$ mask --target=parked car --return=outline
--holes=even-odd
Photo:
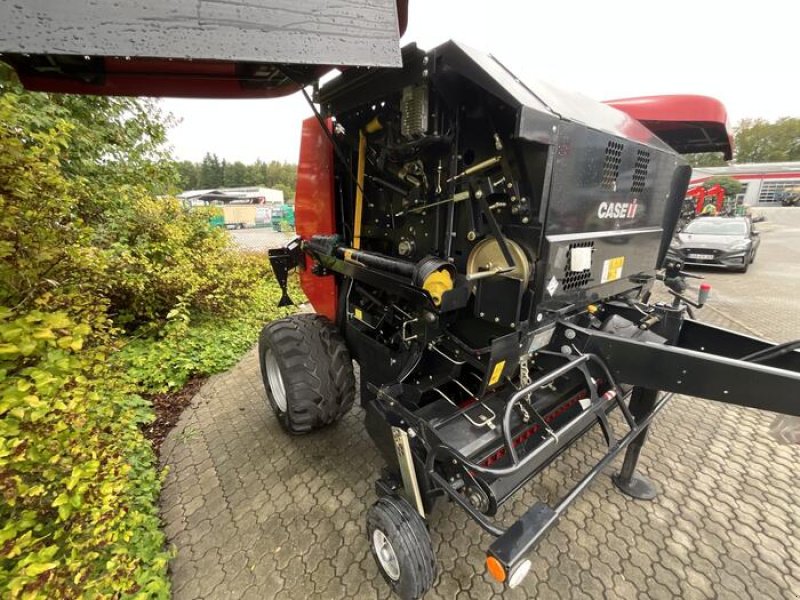
[[[760,240],[758,232],[754,230],[751,220],[746,217],[700,217],[687,224],[677,235],[670,247],[668,256],[681,260],[686,265],[698,265],[719,267],[746,272],[755,259]]]

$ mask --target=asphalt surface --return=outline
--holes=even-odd
[[[634,501],[618,493],[607,476],[601,476],[576,502],[532,556],[533,570],[519,589],[504,592],[484,574],[485,551],[492,539],[453,505],[441,503],[429,520],[440,573],[428,598],[605,598],[622,599],[697,598],[800,599],[800,491],[797,473],[800,462],[800,446],[779,445],[768,433],[773,414],[686,397],[676,397],[654,424],[639,467],[659,485],[660,495],[652,502]],[[356,407],[339,425],[306,437],[286,437],[267,408],[254,350],[229,372],[210,378],[162,446],[162,461],[169,468],[161,501],[168,538],[178,551],[170,567],[175,598],[388,598],[390,594],[371,558],[365,533],[365,511],[376,499],[372,486],[382,465],[364,429],[362,411]],[[760,227],[763,241],[755,263],[748,274],[700,271],[713,286],[713,302],[699,313],[702,320],[781,341],[800,338],[800,209],[776,209]],[[516,498],[502,515],[508,523],[537,500],[554,504],[602,455],[602,437],[597,433],[586,436]]]

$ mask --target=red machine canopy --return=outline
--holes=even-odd
[[[732,158],[733,142],[727,126],[727,111],[721,102],[713,98],[697,95],[665,95],[611,100],[604,102],[639,121],[679,153],[696,153],[723,152],[726,161]]]

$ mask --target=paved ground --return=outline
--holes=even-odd
[[[252,351],[232,371],[209,380],[163,446],[163,459],[169,470],[163,494],[163,513],[169,538],[178,550],[171,567],[175,598],[387,598],[389,594],[370,557],[364,530],[364,511],[376,499],[371,486],[381,466],[361,423],[363,413],[357,409],[333,429],[300,439],[284,436],[266,406],[255,355]],[[797,476],[800,447],[779,445],[769,437],[770,414],[689,398],[676,398],[654,427],[641,464],[663,491],[653,503],[634,502],[617,493],[606,476],[599,479],[578,501],[536,552],[532,572],[522,587],[505,595],[511,598],[762,598],[796,600],[800,597],[800,493]],[[706,273],[714,286],[714,309],[703,309],[703,319],[728,327],[752,330],[779,341],[800,338],[800,208],[773,218],[762,226],[762,248],[749,274]],[[443,504],[431,518],[440,574],[429,598],[488,598],[502,591],[483,574],[483,561],[490,538],[453,506]],[[529,486],[505,515],[509,520],[537,498],[552,502],[597,458],[601,447],[598,435],[582,440],[536,483]]]
[[[289,233],[276,232],[269,228],[258,227],[239,230],[231,230],[230,233],[238,245],[242,248],[248,250],[265,251],[270,248],[282,246],[288,240],[295,236]]]

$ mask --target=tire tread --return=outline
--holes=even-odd
[[[268,349],[272,350],[278,361],[287,395],[287,411],[282,414],[273,402],[273,406],[282,425],[291,433],[303,434],[333,423],[347,413],[353,405],[355,394],[355,380],[351,358],[342,337],[332,323],[322,315],[302,313],[271,322],[263,328],[259,341],[259,356],[263,380],[268,395],[271,394],[265,367],[265,356]]]

